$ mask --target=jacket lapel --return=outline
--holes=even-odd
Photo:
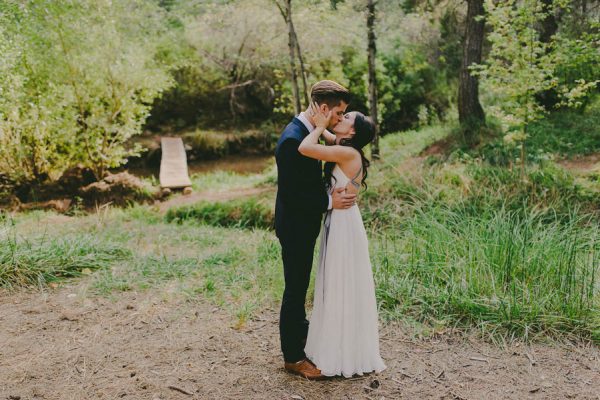
[[[310,133],[308,129],[302,121],[301,121],[296,117],[291,122],[298,126],[301,130],[303,137],[305,137]],[[322,161],[320,160],[313,159],[319,167],[319,171],[320,169],[322,172]]]
[[[303,136],[305,137],[306,136],[310,133],[305,125],[297,117],[293,117],[295,118],[291,121],[300,128]]]

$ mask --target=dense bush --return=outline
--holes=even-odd
[[[123,164],[128,156],[137,152],[139,147],[126,148],[124,143],[139,132],[149,112],[149,103],[172,83],[168,72],[169,66],[160,61],[159,57],[166,39],[163,13],[156,4],[142,0],[127,2],[108,2],[82,1],[70,4],[37,0],[24,3],[11,0],[0,4],[0,45],[3,56],[0,66],[0,172],[18,181],[57,179],[64,170],[79,163],[94,170],[97,178],[101,179],[108,169]]]

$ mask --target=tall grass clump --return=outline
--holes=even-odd
[[[167,222],[175,222],[180,223],[184,221],[195,221],[207,225],[223,227],[252,228],[257,228],[270,229],[273,225],[273,212],[271,208],[258,200],[252,198],[248,199],[242,199],[225,202],[201,202],[190,206],[186,206],[170,209],[165,216]]]
[[[378,301],[384,314],[391,318],[410,316],[421,321],[435,321],[450,325],[479,327],[486,334],[530,339],[539,334],[557,337],[566,335],[600,342],[600,290],[598,285],[600,256],[600,233],[597,223],[573,213],[568,220],[551,221],[533,211],[519,213],[501,208],[478,216],[457,209],[441,206],[424,212],[417,209],[402,231],[389,231],[373,242]]]
[[[546,163],[542,165],[533,167],[526,173],[525,179],[521,179],[519,170],[478,164],[470,165],[467,169],[471,182],[468,195],[465,197],[475,213],[479,213],[504,207],[515,211],[526,210],[535,210],[549,215],[550,219],[557,217],[569,219],[572,210],[578,208],[587,213],[597,213],[600,197],[597,192],[589,190],[578,184],[571,173],[551,163]]]
[[[6,221],[0,227],[0,287],[9,287],[35,285],[42,285],[63,278],[79,276],[83,273],[106,268],[116,261],[131,258],[131,252],[119,244],[107,241],[100,241],[94,234],[82,234],[53,237],[41,236],[29,239],[22,238],[17,235],[15,226]]]

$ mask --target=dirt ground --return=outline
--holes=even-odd
[[[266,310],[240,330],[233,329],[234,318],[202,299],[191,301],[164,290],[118,294],[112,299],[87,293],[85,284],[80,283],[47,291],[0,292],[0,399],[202,399],[538,399],[600,399],[600,350],[594,346],[542,345],[527,346],[516,344],[504,349],[464,335],[447,334],[434,340],[412,339],[407,327],[396,324],[383,325],[380,330],[382,355],[389,368],[380,374],[348,379],[340,378],[322,382],[312,382],[288,374],[283,370],[278,341],[277,314],[274,310]]]
[[[567,159],[559,161],[558,164],[564,167],[573,172],[578,173],[588,173],[595,170],[600,170],[600,153],[595,153],[588,155],[579,157],[571,159]]]

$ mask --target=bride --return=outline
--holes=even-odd
[[[342,375],[347,378],[357,374],[382,371],[386,368],[379,352],[378,317],[373,278],[369,256],[367,236],[359,209],[356,204],[349,209],[328,211],[321,236],[320,260],[315,285],[313,307],[305,350],[306,355],[321,371],[324,376]],[[346,192],[359,193],[361,186],[366,187],[365,181],[369,164],[362,150],[375,136],[375,124],[360,112],[349,112],[333,129],[334,135],[326,131],[331,115],[325,113],[314,103],[311,110],[316,127],[301,143],[298,151],[305,156],[325,161],[325,178],[330,190],[345,188]],[[335,144],[330,146],[319,145],[319,138],[323,135],[326,142]]]

